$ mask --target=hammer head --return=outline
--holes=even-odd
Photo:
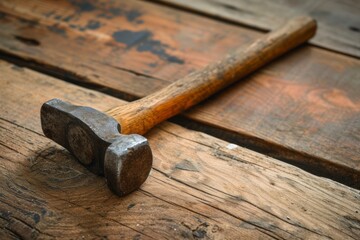
[[[43,131],[46,136],[67,149],[86,167],[95,174],[100,175],[105,175],[109,188],[119,196],[123,196],[139,188],[142,183],[147,179],[152,165],[152,155],[150,147],[146,138],[137,134],[127,135],[120,134],[122,128],[115,119],[99,111],[89,107],[76,106],[62,101],[58,99],[53,99],[43,104],[41,111],[41,123]]]

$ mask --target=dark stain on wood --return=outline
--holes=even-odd
[[[100,28],[102,24],[98,21],[94,20],[89,20],[86,26],[87,30],[88,29],[94,30]]]
[[[194,231],[193,232],[193,236],[197,238],[204,238],[206,235],[206,231],[203,229],[198,229]]]
[[[99,17],[97,18],[111,19],[114,17],[113,15],[108,12],[104,13],[101,13],[95,16]]]
[[[140,234],[136,234],[133,238],[133,240],[140,240],[141,239],[141,235]]]
[[[124,15],[125,15],[125,16],[129,22],[133,22],[138,19],[141,15],[141,13],[137,10],[129,10],[131,11],[126,11]]]
[[[69,22],[77,15],[73,14],[70,14],[72,15],[67,16],[62,20],[65,22]]]
[[[358,232],[360,228],[360,220],[356,218],[346,215],[347,216],[344,216],[345,221],[343,222],[348,225],[349,229],[350,229],[354,232]]]
[[[4,220],[9,220],[11,216],[12,215],[10,211],[6,211],[0,210],[0,214],[1,218],[6,219]],[[2,194],[1,197],[3,197]]]
[[[22,43],[27,45],[30,46],[39,46],[40,44],[41,43],[37,40],[32,38],[28,38],[20,36],[15,35],[14,38]]]
[[[349,30],[356,32],[360,32],[360,28],[359,27],[349,26]]]
[[[96,8],[93,4],[86,0],[70,0],[69,2],[73,5],[77,7],[78,11],[83,12],[90,12],[95,10]]]
[[[111,19],[118,16],[121,16],[123,11],[122,10],[122,9],[115,7],[111,7],[105,11],[98,14],[97,17],[107,19]]]
[[[37,26],[39,24],[38,20],[32,20],[23,18],[19,18],[19,21],[27,25],[27,27],[31,28]]]
[[[135,206],[137,204],[133,203],[131,203],[127,206],[127,210],[129,210]]]
[[[121,8],[117,7],[111,7],[108,9],[108,13],[110,13],[112,17],[116,16],[120,16],[122,14],[123,10]]]
[[[70,26],[69,24],[70,28],[77,29],[78,26],[74,24],[70,24]],[[83,38],[84,38],[84,37],[83,36]]]
[[[41,216],[45,216],[47,212],[46,208],[41,208]]]
[[[139,10],[135,9],[128,10],[119,8],[120,7],[110,7],[103,12],[97,15],[98,17],[107,19],[111,19],[118,16],[123,16],[130,22],[139,24],[144,22],[143,21],[138,19],[138,18],[142,16],[142,14]]]
[[[207,233],[207,227],[210,225],[206,222],[205,222],[201,224],[196,228],[196,229],[192,231],[193,237],[198,238],[202,238],[206,237]]]
[[[142,42],[151,37],[151,32],[147,31],[135,31],[124,30],[120,31],[115,31],[112,36],[116,42],[124,43],[129,48]]]
[[[112,36],[114,40],[118,42],[123,43],[129,48],[136,46],[137,51],[142,52],[150,52],[162,59],[167,61],[173,63],[183,64],[185,61],[175,56],[171,55],[166,52],[166,48],[169,46],[157,40],[152,39],[152,33],[146,30],[138,31],[123,30],[114,32]]]
[[[165,44],[164,44],[157,40],[149,39],[148,40],[143,42],[138,46],[137,50],[140,52],[150,52],[160,57],[160,58],[169,62],[180,64],[184,64],[184,60],[181,59],[175,56],[170,55],[166,52],[165,48],[169,47]]]
[[[148,66],[153,68],[157,67],[158,64],[155,62],[151,62],[153,63],[149,63]]]
[[[47,29],[64,37],[66,37],[67,36],[66,31],[65,29],[60,27],[58,24],[53,24],[55,25],[49,26],[48,25]]]
[[[40,219],[40,215],[36,213],[34,213],[32,217],[35,223],[35,224],[39,223]]]
[[[199,172],[199,171],[195,165],[194,167],[194,165],[191,161],[184,159],[186,160],[181,161],[181,162],[176,164],[175,167],[177,169],[188,171]]]
[[[55,12],[55,10],[51,10],[53,11],[50,11],[44,14],[45,17],[48,18],[52,16]]]

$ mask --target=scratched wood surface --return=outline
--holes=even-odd
[[[321,238],[356,239],[360,233],[360,192],[331,180],[314,176],[297,168],[260,154],[201,133],[185,129],[174,124],[164,123],[147,135],[154,154],[154,164],[150,177],[140,190],[124,198],[118,198],[107,189],[104,178],[93,175],[75,161],[67,151],[42,135],[38,110],[44,101],[56,97],[79,104],[85,104],[103,110],[126,102],[25,69],[0,61],[0,68],[0,159],[0,239],[37,238],[87,239],[91,238],[108,239],[130,238],[137,239],[184,239],[232,239],[247,238],[258,239]]]
[[[254,0],[250,1],[246,0],[199,0],[195,1],[191,0],[156,0],[171,6],[179,7],[196,12],[248,26],[264,30],[273,30],[285,22],[293,16],[305,14],[311,16],[317,20],[319,28],[316,37],[310,42],[317,46],[322,47],[360,58],[360,2],[352,0],[304,0],[300,1],[278,0],[268,1]]]
[[[104,87],[117,95],[128,99],[145,96],[194,71],[200,69],[233,49],[250,42],[260,36],[258,32],[172,9],[145,2],[131,1],[108,2],[104,1],[22,1],[10,0],[0,2],[0,44],[1,56],[18,62],[22,59],[26,65],[41,71],[81,84]],[[360,152],[360,94],[360,60],[330,52],[315,47],[305,46],[297,49],[259,71],[241,83],[235,85],[186,114],[186,119],[181,123],[192,127],[210,132],[214,135],[265,153],[313,172],[359,188]]]

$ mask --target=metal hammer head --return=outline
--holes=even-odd
[[[147,179],[152,165],[152,154],[147,139],[140,135],[135,134],[129,135],[120,135],[121,127],[115,119],[99,111],[89,107],[76,106],[62,101],[58,99],[53,99],[43,104],[41,111],[41,123],[44,134],[49,138],[53,140],[67,149],[85,166],[91,171],[98,175],[105,175],[109,188],[119,196],[123,196],[139,188],[142,183]]]

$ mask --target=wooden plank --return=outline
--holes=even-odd
[[[277,28],[293,16],[302,15],[310,15],[318,21],[318,32],[314,39],[310,41],[314,45],[336,51],[359,58],[360,56],[360,39],[359,35],[360,29],[360,2],[351,0],[315,0],[295,1],[283,0],[269,1],[265,2],[260,0],[251,1],[243,0],[200,0],[196,1],[188,0],[155,0],[159,2],[193,11],[218,18],[263,30],[272,30]]]
[[[282,239],[293,238],[355,238],[360,234],[360,192],[330,180],[314,176],[299,169],[260,154],[201,133],[188,130],[169,123],[162,124],[147,135],[154,154],[154,165],[150,177],[140,190],[124,198],[118,198],[107,189],[104,178],[93,175],[76,162],[67,151],[42,135],[40,128],[39,110],[42,103],[52,97],[58,97],[79,104],[85,104],[104,110],[124,102],[106,95],[69,84],[23,68],[16,67],[0,61],[0,97],[1,114],[0,123],[0,190],[0,216],[1,238],[54,238],[104,238],[115,239],[122,238],[196,238],[232,239],[247,238],[263,239],[270,238]]]
[[[132,97],[144,96],[191,72],[199,69],[235,48],[257,38],[260,33],[198,16],[144,2],[133,1],[106,3],[106,1],[93,2],[83,5],[76,1],[39,1],[35,2],[1,1],[0,6],[1,16],[0,50],[31,62],[32,67],[72,81],[111,88],[118,93]],[[188,120],[201,122],[206,130],[211,130],[215,135],[263,152],[288,162],[301,166],[314,173],[329,177],[360,189],[360,141],[358,137],[360,130],[360,97],[358,93],[360,88],[360,61],[313,47],[305,46],[290,53],[237,84],[186,114]]]

